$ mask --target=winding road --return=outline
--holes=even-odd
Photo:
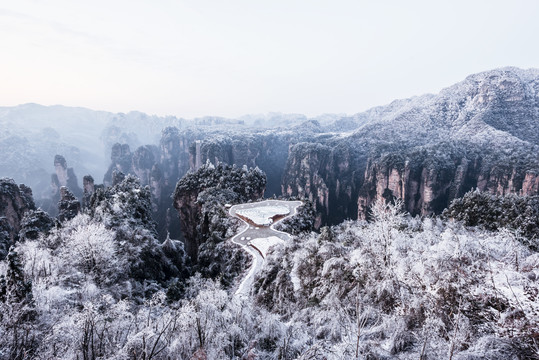
[[[264,261],[265,251],[253,245],[256,239],[262,239],[257,242],[274,243],[287,241],[291,239],[291,235],[287,233],[276,230],[274,226],[286,218],[296,215],[298,207],[302,205],[302,201],[265,200],[260,202],[240,204],[230,207],[229,211],[229,215],[240,219],[244,224],[244,228],[236,235],[232,237],[231,241],[242,246],[244,250],[253,256],[253,262],[247,274],[240,284],[235,293],[236,296],[248,297],[255,276],[261,269]],[[236,211],[250,209],[257,209],[264,210],[264,206],[269,209],[273,206],[283,206],[288,208],[289,214],[276,221],[269,226],[264,226],[258,225],[246,220],[238,215]]]

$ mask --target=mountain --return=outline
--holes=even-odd
[[[250,131],[254,128],[273,128],[278,125],[294,123],[305,120],[304,116],[275,113],[264,115],[249,115],[239,119],[229,119],[209,116],[188,120],[171,116],[162,117],[135,111],[124,113],[114,113],[77,107],[68,107],[59,105],[47,106],[29,103],[12,107],[0,107],[0,152],[4,155],[0,159],[0,177],[9,177],[32,187],[36,201],[50,197],[50,176],[54,171],[54,159],[56,155],[62,155],[70,168],[74,169],[80,179],[85,175],[90,174],[99,182],[103,179],[115,144],[127,144],[133,150],[145,144],[158,144],[162,136],[162,130],[169,126],[181,129],[194,129],[198,131],[214,131],[235,129],[239,132]],[[180,178],[174,179],[174,183]]]
[[[413,214],[427,215],[441,212],[452,198],[461,196],[472,188],[499,194],[513,193],[537,194],[539,190],[539,160],[537,155],[539,147],[539,71],[505,68],[471,75],[462,82],[443,90],[438,95],[427,95],[399,101],[355,115],[359,127],[352,132],[335,136],[320,144],[299,144],[291,149],[282,183],[283,191],[290,195],[307,196],[316,202],[323,219],[336,223],[345,218],[367,217],[369,207],[377,198],[394,196],[404,199],[406,210]]]
[[[191,159],[190,168],[195,169],[194,158],[198,156],[200,164],[207,161],[260,167],[268,176],[266,196],[279,195],[306,197],[313,201],[318,213],[317,225],[338,223],[347,218],[367,218],[371,204],[377,199],[397,197],[405,200],[405,209],[413,215],[425,215],[441,213],[453,199],[474,188],[500,195],[509,193],[526,194],[537,194],[539,190],[539,160],[537,156],[539,144],[539,69],[502,68],[473,75],[435,95],[430,94],[394,102],[350,116],[342,116],[327,123],[308,118],[301,123],[272,129],[256,129],[240,132],[233,129],[200,131],[191,139],[199,141],[198,145],[187,150]]]
[[[156,117],[137,112],[118,114],[58,106],[47,107],[31,104],[10,108],[0,108],[0,148],[5,155],[0,164],[1,176],[10,176],[33,187],[35,199],[50,196],[49,186],[55,155],[62,155],[79,180],[86,173],[110,186],[113,170],[138,176],[143,184],[152,186],[155,215],[170,217],[169,197],[177,181],[189,171],[193,171],[208,161],[260,168],[267,175],[266,196],[279,195],[305,197],[312,201],[318,214],[317,225],[336,224],[347,218],[367,218],[372,203],[380,198],[402,197],[407,211],[414,215],[438,214],[455,198],[474,188],[500,195],[508,193],[537,194],[539,190],[539,123],[539,69],[502,68],[472,75],[437,94],[431,94],[400,100],[353,115],[325,115],[314,119],[295,114],[248,115],[238,119],[211,117],[188,120],[172,117]],[[165,236],[167,224],[160,227],[161,237]]]
[[[30,170],[37,180],[44,171],[56,192],[48,204],[58,209],[56,219],[45,211],[28,186],[0,178],[0,334],[0,358],[131,358],[240,359],[371,358],[537,359],[539,246],[538,71],[507,68],[476,74],[436,94],[404,99],[351,116],[327,115],[317,118],[278,114],[230,119],[212,117],[190,120],[151,117],[138,113],[100,115],[89,110],[24,106],[2,114],[2,151],[12,168],[1,167],[2,173]],[[291,234],[270,247],[267,229],[231,217],[235,204],[267,213],[262,204],[245,204],[265,196],[304,197],[301,206],[273,228]],[[84,176],[83,168],[97,153],[110,164],[95,167],[99,172]],[[78,143],[67,142],[75,129],[84,135]],[[253,260],[245,249],[265,247]],[[80,125],[67,121],[80,111]],[[81,153],[87,151],[78,163],[69,156]],[[54,118],[40,122],[42,110]],[[45,123],[62,128],[42,128]],[[238,237],[243,241],[241,246],[232,240]]]

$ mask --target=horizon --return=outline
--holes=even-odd
[[[115,113],[136,111],[155,116],[174,116],[187,119],[209,116],[229,118],[272,113],[301,114],[311,118],[328,114],[354,114],[401,99],[437,93],[475,73],[511,66],[527,69],[536,68],[539,50],[529,45],[532,34],[539,32],[539,25],[532,17],[539,9],[539,3],[529,0],[515,1],[510,7],[501,1],[454,2],[450,4],[435,4],[418,0],[405,4],[395,1],[379,4],[349,1],[254,4],[237,0],[226,4],[215,2],[162,2],[159,7],[143,3],[117,2],[110,4],[100,1],[89,4],[59,0],[49,3],[31,0],[0,6],[2,20],[0,42],[5,52],[0,64],[5,70],[0,92],[6,107],[30,103],[84,108]]]
[[[513,66],[506,66],[482,71],[468,75],[460,81],[443,87],[437,92],[426,93],[415,95],[405,98],[396,98],[386,103],[368,107],[360,111],[349,113],[338,112],[330,113],[324,113],[309,115],[300,112],[290,113],[275,111],[269,111],[265,113],[247,113],[232,117],[222,116],[213,114],[209,114],[193,117],[184,117],[174,114],[161,114],[149,113],[135,109],[120,111],[113,111],[105,109],[99,109],[83,106],[59,104],[43,104],[32,102],[23,103],[12,105],[0,105],[0,108],[13,108],[30,105],[34,105],[44,107],[59,107],[81,109],[97,112],[102,112],[114,114],[122,114],[139,113],[154,117],[152,116],[163,118],[170,117],[174,117],[185,120],[194,120],[209,117],[221,118],[231,120],[236,120],[245,117],[263,117],[274,114],[279,115],[293,115],[304,116],[309,120],[314,120],[326,116],[337,116],[348,117],[365,112],[377,107],[387,106],[396,101],[406,100],[428,95],[437,95],[442,91],[464,81],[467,77],[486,72],[515,68],[525,71],[535,70],[539,72],[539,68],[532,67],[526,69]]]

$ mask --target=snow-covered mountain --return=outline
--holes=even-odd
[[[49,175],[53,169],[53,159],[56,154],[63,155],[80,180],[84,174],[91,174],[97,182],[110,182],[110,176],[115,169],[134,174],[143,173],[147,184],[154,164],[162,171],[167,194],[178,180],[190,169],[195,170],[194,155],[203,163],[207,161],[260,167],[268,176],[267,193],[305,196],[313,200],[320,215],[320,223],[337,223],[346,218],[364,217],[371,203],[384,195],[404,198],[406,210],[417,215],[443,211],[450,200],[475,187],[495,193],[537,193],[539,186],[537,148],[539,144],[539,69],[503,68],[472,75],[435,95],[431,94],[400,100],[353,115],[326,115],[311,119],[303,115],[272,113],[265,115],[249,115],[236,119],[209,117],[188,120],[172,117],[151,116],[138,112],[119,114],[58,106],[47,107],[31,104],[10,108],[0,108],[0,148],[4,156],[0,161],[0,176],[8,176],[32,186],[37,197],[48,192]],[[110,152],[115,143],[128,145],[130,150],[120,158]],[[148,158],[142,170],[139,156],[132,156],[135,152]],[[143,144],[160,145],[156,148],[139,148]],[[177,128],[176,132],[162,131],[167,128]]]
[[[535,145],[539,145],[539,134],[537,130],[539,115],[539,69],[525,70],[513,67],[509,67],[471,75],[461,82],[442,90],[438,95],[430,94],[403,100],[397,100],[388,105],[374,108],[354,116],[364,124],[357,133],[359,137],[371,134],[378,129],[382,131],[392,128],[401,133],[401,137],[410,137],[420,143],[422,139],[427,142],[440,141],[447,137],[454,139],[462,139],[482,142],[497,139],[528,142]],[[428,134],[427,138],[423,139],[417,134]]]
[[[323,141],[324,146],[312,144],[300,144],[291,149],[282,185],[290,195],[307,196],[314,200],[326,219],[333,217],[337,223],[348,217],[365,217],[369,206],[378,198],[395,196],[404,199],[406,209],[415,215],[442,211],[451,199],[462,195],[472,187],[498,194],[514,193],[533,194],[539,193],[539,156],[539,71],[534,69],[504,68],[471,75],[462,82],[443,90],[438,95],[427,95],[394,102],[351,117],[359,127],[355,130]]]
[[[0,359],[150,358],[155,359],[359,359],[538,359],[539,238],[538,71],[507,68],[474,75],[438,94],[402,100],[352,116],[329,115],[314,119],[293,115],[272,114],[233,120],[214,117],[189,120],[152,117],[141,113],[111,114],[79,109],[30,105],[1,110],[2,172],[11,171],[30,180],[53,171],[52,182],[58,192],[58,216],[54,218],[34,204],[31,188],[6,178],[0,181]],[[274,228],[236,209],[258,208],[258,215],[272,209],[271,215],[291,211],[271,208],[272,201],[258,202],[267,192],[298,197],[293,212]],[[82,190],[71,166],[98,166],[110,154],[110,163],[102,182],[85,175]],[[242,246],[253,239],[264,261],[252,260]],[[289,234],[274,240],[275,229]],[[251,219],[242,223],[235,213]],[[343,220],[366,217],[368,221]]]

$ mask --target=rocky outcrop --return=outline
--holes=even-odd
[[[451,200],[462,195],[473,188],[499,195],[509,194],[534,195],[539,193],[539,99],[539,71],[508,68],[474,75],[436,95],[428,95],[412,99],[396,101],[388,106],[372,109],[356,117],[364,123],[355,132],[347,136],[336,136],[320,144],[298,145],[291,149],[282,185],[283,194],[306,196],[315,203],[321,222],[335,223],[347,218],[366,218],[371,204],[378,199],[398,197],[404,200],[407,211],[414,215],[426,215],[441,212]],[[355,212],[350,202],[356,202]]]
[[[393,153],[379,158],[370,160],[366,169],[364,181],[358,196],[358,219],[368,218],[370,205],[381,198],[390,201],[394,198],[404,199],[405,209],[413,215],[426,215],[441,212],[448,205],[449,201],[462,195],[477,184],[477,178],[481,171],[481,158],[467,159],[462,153],[451,153],[451,149],[446,149],[448,153],[424,152],[416,152],[407,155]]]
[[[267,179],[267,183],[266,196],[281,195],[281,181],[285,173],[285,168],[291,146],[301,141],[314,141],[315,137],[312,132],[306,131],[301,132],[283,131],[265,131],[243,134],[221,135],[209,136],[205,137],[199,144],[200,154],[196,153],[196,149],[193,145],[191,159],[199,156],[202,163],[209,161],[214,164],[221,162],[232,165],[253,167],[257,167],[266,173]],[[192,162],[191,167],[196,166]]]
[[[223,205],[240,203],[258,199],[263,196],[266,184],[265,174],[258,168],[247,169],[247,167],[240,168],[220,163],[215,166],[209,162],[195,172],[189,173],[178,182],[174,194],[174,206],[178,212],[185,241],[186,253],[196,262],[199,248],[202,244],[211,239],[216,243],[225,239],[229,230],[227,211]]]
[[[85,209],[89,207],[90,201],[92,195],[95,191],[95,186],[93,177],[91,175],[87,175],[83,177],[83,195],[81,204],[83,209]]]
[[[150,184],[151,180],[151,176],[152,170],[156,164],[156,161],[159,157],[159,155],[157,147],[149,145],[138,147],[133,154],[132,159],[132,167],[134,174],[140,179],[141,185],[145,186]]]
[[[80,213],[81,209],[81,204],[71,191],[67,187],[63,186],[60,189],[60,200],[58,204],[58,221],[63,222],[73,219],[76,215]]]
[[[533,194],[539,194],[539,173],[531,172],[526,172],[520,191],[520,195]]]
[[[111,186],[113,182],[113,172],[115,171],[120,172],[124,174],[133,174],[132,158],[133,156],[131,152],[128,144],[123,144],[117,143],[112,146],[111,153],[111,164],[108,169],[104,176],[103,181],[104,186]]]
[[[317,144],[299,144],[292,148],[283,180],[283,193],[289,196],[298,196],[307,198],[314,203],[318,216],[316,225],[337,223],[347,218],[368,219],[370,206],[377,200],[399,198],[404,200],[405,210],[414,215],[440,214],[453,199],[463,196],[466,192],[474,188],[498,195],[514,194],[527,195],[539,194],[539,177],[534,169],[539,169],[537,162],[523,163],[501,155],[495,150],[474,145],[457,143],[453,144],[441,144],[418,149],[414,148],[380,154],[372,154],[367,160],[351,145],[347,148],[351,151],[336,151],[335,147]],[[516,153],[516,158],[524,156]]]
[[[190,170],[195,170],[195,158],[193,152],[196,151],[195,146],[195,141],[201,139],[204,135],[199,131],[188,130],[180,132],[176,127],[168,127],[163,130],[160,142],[160,164],[164,182],[164,186],[173,188],[178,180]]]
[[[151,145],[140,146],[132,153],[127,144],[113,144],[111,152],[111,163],[107,172],[104,177],[104,186],[113,186],[123,181],[126,175],[135,175],[139,180],[141,185],[150,187],[153,217],[157,223],[157,230],[160,239],[164,239],[168,234],[175,238],[182,238],[177,217],[172,214],[173,209],[170,197],[176,183],[190,168],[189,157],[189,147],[196,137],[197,133],[190,131],[180,133],[176,127],[168,127],[163,130],[159,147]]]
[[[21,229],[21,222],[24,216],[28,211],[35,210],[35,206],[32,195],[31,189],[24,185],[17,185],[12,179],[2,178],[0,181],[0,259],[4,259],[7,254],[9,247],[15,243],[18,239],[18,234]]]
[[[328,223],[337,223],[347,218],[355,218],[357,211],[356,201],[359,188],[362,183],[360,175],[364,173],[365,161],[361,154],[355,151],[354,147],[329,142],[325,144],[313,143],[301,143],[291,147],[290,152],[282,180],[282,191],[283,195],[310,199],[317,213],[315,228]]]
[[[299,131],[284,130],[275,132],[251,130],[245,133],[230,132],[213,129],[189,129],[181,131],[174,127],[167,127],[162,132],[159,148],[148,146],[139,147],[132,155],[127,146],[118,144],[114,145],[111,158],[112,163],[105,177],[105,185],[113,184],[112,173],[124,169],[123,173],[136,175],[143,185],[149,185],[152,196],[152,208],[160,238],[164,239],[168,232],[174,238],[181,238],[180,226],[171,206],[170,197],[178,180],[189,171],[195,171],[208,161],[213,164],[224,163],[237,166],[258,167],[267,174],[268,184],[266,195],[281,195],[281,180],[283,176],[290,146],[301,139],[314,140],[314,134],[311,130]]]
[[[317,217],[315,223],[315,227],[319,228],[322,222],[326,220],[329,213],[329,189],[326,181],[329,181],[329,165],[331,154],[331,148],[325,145],[309,143],[301,143],[292,147],[287,163],[282,186],[282,193],[290,197],[308,198],[312,202],[317,213]]]
[[[40,209],[36,210],[31,210],[25,213],[25,215],[21,221],[21,229],[19,232],[19,240],[22,241],[31,240],[37,240],[40,234],[47,235],[51,229],[53,229],[57,222],[44,211]]]
[[[54,161],[55,173],[51,176],[52,182],[51,186],[52,188],[52,196],[53,200],[57,200],[61,197],[59,192],[61,187],[67,187],[77,198],[81,198],[83,194],[82,190],[79,186],[77,177],[74,172],[73,168],[68,168],[66,159],[61,155],[55,155]]]

